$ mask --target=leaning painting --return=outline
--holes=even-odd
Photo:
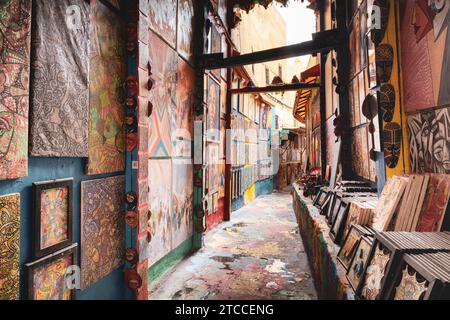
[[[89,129],[88,139],[89,149],[88,168],[87,173],[91,175],[114,172],[123,171],[125,167],[125,147],[123,124],[124,120],[123,99],[123,86],[126,72],[123,30],[118,16],[99,1],[93,0],[91,4],[90,55],[90,94]]]
[[[0,50],[1,54],[0,61],[0,179],[13,179],[28,176],[28,141],[29,73],[31,4],[31,0],[6,0],[0,2]]]
[[[83,290],[87,288],[110,273],[121,265],[123,261],[124,251],[124,242],[125,220],[124,205],[125,176],[119,176],[108,178],[81,182],[81,286]]]
[[[20,226],[20,194],[12,194],[10,195],[0,196],[0,300],[19,300],[19,248]]]

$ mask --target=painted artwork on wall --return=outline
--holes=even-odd
[[[162,37],[175,49],[176,41],[177,5],[177,0],[153,0],[149,2],[149,12],[148,14],[150,22],[150,28]]]
[[[215,141],[219,140],[220,118],[220,85],[216,81],[209,77],[208,84],[208,102],[207,100],[208,111],[206,124],[207,130],[211,130],[208,133],[208,140]]]
[[[188,65],[185,61],[180,58],[178,60],[178,75],[177,79],[176,102],[175,116],[173,117],[174,123],[172,126],[172,130],[173,134],[172,138],[192,141],[194,133],[193,113],[194,105],[195,79],[195,73],[193,68]],[[190,157],[190,152],[188,156]]]
[[[173,147],[172,146],[172,137],[171,126],[176,122],[173,118],[175,114],[177,98],[176,94],[177,88],[178,58],[176,52],[172,49],[157,36],[152,32],[149,33],[149,55],[151,70],[151,78],[153,82],[153,87],[150,92],[149,99],[153,106],[153,111],[150,118],[149,135],[149,158],[168,157],[172,156]]]
[[[355,291],[359,284],[362,279],[363,273],[366,266],[372,243],[370,239],[364,236],[359,243],[358,247],[357,247],[355,255],[351,263],[347,273],[347,277],[351,285]]]
[[[414,270],[410,270],[407,265],[402,272],[401,279],[399,285],[395,289],[395,293],[394,300],[409,300],[407,301],[416,300],[421,300],[424,294],[428,289],[428,285],[427,281],[420,281],[417,276],[417,274]]]
[[[407,120],[409,131],[410,156],[412,173],[422,173],[426,172],[435,173],[450,174],[450,106],[440,109],[423,112],[407,116]]]
[[[30,152],[33,156],[56,157],[88,157],[88,151],[89,84],[89,4],[82,0],[70,1],[72,0],[54,1],[37,0],[34,6],[34,25],[32,29],[32,47],[31,82],[32,99],[30,141]],[[75,32],[67,20],[67,11],[71,5],[76,5],[80,12],[71,11],[73,15],[79,13],[80,26]]]
[[[357,128],[353,132],[351,149],[352,151],[352,166],[355,174],[366,179],[370,179],[369,159],[369,155],[368,134],[367,126]]]
[[[172,160],[168,159],[149,159],[149,173],[148,177],[149,191],[149,196],[148,200],[151,216],[147,224],[150,232],[150,237],[140,237],[139,243],[140,262],[149,258],[149,267],[162,258],[172,250],[172,241],[173,223],[171,214],[172,210]]]
[[[90,95],[89,128],[88,140],[89,152],[87,174],[91,175],[123,171],[125,167],[125,158],[124,111],[123,104],[124,100],[123,87],[126,74],[124,30],[117,15],[98,0],[91,1],[90,24]]]
[[[192,46],[193,42],[194,22],[193,16],[194,16],[193,0],[178,0],[178,15],[177,48],[178,52],[186,59],[192,62],[192,54],[193,50]]]
[[[401,0],[401,35],[403,84],[404,92],[404,107],[406,112],[410,112],[450,104],[450,77],[448,71],[450,67],[450,38],[449,29],[450,19],[449,15],[450,1],[431,1],[423,0],[413,1]]]
[[[86,181],[81,182],[81,289],[84,290],[104,277],[117,268],[122,264],[125,250],[124,246],[125,216],[124,208],[125,176],[117,176],[115,177]]]
[[[172,235],[172,248],[175,249],[184,241],[192,235],[193,227],[192,221],[193,205],[193,167],[190,160],[178,160],[173,159],[172,189],[172,218],[171,216],[173,230]]]
[[[66,249],[62,250],[54,255],[49,256],[28,264],[26,264],[28,279],[28,300],[71,300],[74,296],[74,291],[66,287],[66,275],[69,271],[68,268],[74,265],[77,265],[77,244],[75,244]]]
[[[39,258],[43,256],[54,252],[72,243],[72,223],[73,201],[73,179],[64,179],[66,180],[46,181],[33,184],[33,192],[35,208],[34,227],[34,257]]]
[[[19,250],[20,228],[20,194],[13,194],[9,195],[0,196],[0,300],[19,300]]]
[[[390,260],[390,254],[387,250],[383,250],[380,244],[378,244],[373,255],[372,259],[369,264],[366,271],[365,277],[364,284],[362,288],[361,295],[365,300],[376,300],[379,296],[381,289],[381,285],[386,272],[386,268]]]
[[[0,2],[0,50],[1,54],[0,67],[0,179],[13,179],[28,176],[28,137],[29,81],[30,67],[29,63],[30,49],[31,0],[6,0]]]

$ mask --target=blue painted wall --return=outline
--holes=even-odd
[[[256,183],[256,197],[260,196],[261,195],[271,194],[273,191],[273,179],[271,178],[269,178],[264,180],[258,181]]]
[[[69,178],[74,178],[74,215],[73,219],[74,227],[74,242],[80,243],[80,195],[81,181],[101,178],[124,174],[120,173],[107,175],[89,176],[84,175],[85,159],[55,158],[39,158],[31,157],[29,160],[29,176],[22,179],[0,181],[0,195],[15,193],[21,193],[21,220],[20,243],[20,299],[26,299],[26,280],[24,270],[24,264],[31,261],[32,229],[33,214],[32,191],[32,183],[47,180]],[[133,297],[131,291],[124,287],[122,268],[119,268],[86,290],[77,292],[77,299],[130,299]],[[80,247],[78,251],[80,254]]]

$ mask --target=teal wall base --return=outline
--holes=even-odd
[[[273,191],[273,179],[271,178],[269,178],[264,180],[258,181],[256,183],[256,197],[260,196],[261,195],[271,194]]]
[[[189,254],[193,251],[193,246],[194,236],[192,236],[186,240],[175,249],[168,254],[162,258],[152,266],[148,269],[148,276],[149,286],[157,279],[167,271],[174,266]]]

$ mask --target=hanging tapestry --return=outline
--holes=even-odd
[[[123,171],[125,167],[125,145],[123,125],[124,121],[124,111],[123,104],[124,100],[123,87],[126,71],[123,31],[118,15],[97,0],[93,0],[91,4],[90,27],[90,95],[89,128],[88,140],[89,150],[88,168],[87,173],[91,175]]]
[[[192,222],[193,188],[193,167],[190,159],[183,160],[175,159],[173,160],[172,189],[172,226],[173,230],[172,235],[172,245],[173,249],[177,248],[180,244],[191,236],[193,228]]]
[[[402,0],[401,5],[401,44],[404,97],[404,107],[406,112],[430,108],[450,104],[450,78],[448,70],[450,69],[450,38],[449,29],[450,21],[448,17],[450,6],[450,1],[432,1],[422,0],[412,1]]]
[[[31,5],[31,0],[5,0],[0,2],[0,179],[13,179],[28,176],[28,127],[29,93],[28,89],[29,83],[30,29]]]
[[[450,174],[450,107],[446,107],[441,109],[428,111],[407,116],[407,120],[409,132],[410,155],[412,172],[417,173],[423,173],[427,172],[434,173]]]
[[[437,232],[441,231],[441,227],[443,222],[450,196],[450,179],[448,175],[442,174],[431,174],[423,205],[416,231],[423,232]]]
[[[32,35],[32,44],[31,85],[32,99],[30,140],[30,153],[34,156],[61,157],[88,157],[87,137],[88,133],[89,85],[89,64],[88,57],[89,35],[89,4],[82,0],[73,0],[51,1],[39,0],[35,2]]]
[[[177,8],[177,0],[150,0],[149,3],[149,12],[148,14],[150,22],[150,28],[167,41],[169,45],[175,48],[176,42]]]
[[[177,48],[179,53],[186,59],[190,61],[192,60],[192,54],[193,50],[192,46],[193,42],[194,16],[193,0],[179,0],[178,7],[178,22],[177,41],[178,43]]]
[[[386,270],[387,265],[390,260],[390,254],[385,252],[378,244],[366,272],[364,285],[361,294],[362,297],[367,300],[376,300],[381,290],[381,286]]]
[[[153,111],[150,118],[149,135],[148,144],[149,142],[149,158],[168,157],[172,156],[173,149],[172,144],[172,134],[171,129],[174,125],[176,102],[178,62],[177,53],[173,50],[156,35],[152,32],[149,33],[149,52],[151,80],[153,81],[153,87],[150,92],[149,99],[153,106]]]
[[[170,252],[172,248],[173,226],[171,205],[172,197],[172,161],[168,159],[151,160],[149,162],[149,173],[148,177],[149,185],[149,200],[148,198],[149,208],[151,213],[146,224],[142,227],[146,227],[149,234],[139,235],[139,244],[140,262],[149,258],[149,267]],[[144,230],[140,230],[142,233]]]
[[[10,195],[0,196],[0,300],[19,300],[19,249],[20,227],[20,194],[12,194]]]
[[[108,178],[81,182],[81,283],[82,291],[101,279],[117,268],[123,263],[124,249],[125,214],[124,209],[125,176],[119,176]]]

